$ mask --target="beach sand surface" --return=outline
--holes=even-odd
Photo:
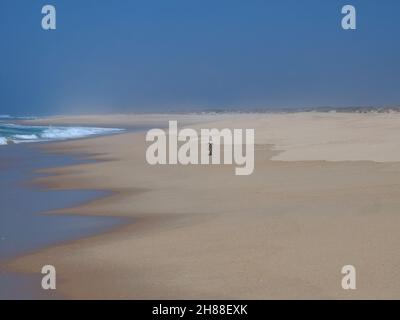
[[[146,145],[144,133],[129,133],[50,144],[46,151],[85,154],[98,162],[46,170],[53,175],[34,181],[39,185],[57,189],[96,189],[113,191],[112,195],[77,207],[61,209],[57,212],[132,217],[131,223],[107,233],[52,247],[9,261],[6,266],[10,270],[38,274],[44,264],[53,264],[57,271],[57,291],[66,298],[135,299],[280,299],[400,299],[400,138],[400,114],[297,113],[291,114],[268,114],[194,115],[168,115],[94,116],[39,119],[35,123],[135,126],[140,122],[149,125],[157,118],[156,125],[167,127],[167,121],[177,119],[183,124],[198,128],[254,128],[256,133],[255,170],[251,176],[235,176],[235,165],[191,166],[174,165],[150,166],[145,159]],[[343,290],[341,268],[346,265],[354,265],[357,272],[357,290]]]

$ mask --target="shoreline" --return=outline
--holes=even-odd
[[[40,149],[44,144],[38,145],[14,145],[1,150],[3,167],[0,168],[3,180],[0,186],[2,190],[2,206],[3,212],[1,218],[3,228],[0,228],[1,239],[0,248],[0,281],[2,289],[0,295],[3,299],[14,298],[31,299],[36,297],[53,299],[61,296],[42,292],[36,288],[34,279],[41,279],[41,274],[21,273],[14,273],[3,266],[9,261],[31,254],[55,245],[63,245],[69,242],[89,237],[99,233],[117,230],[120,225],[128,223],[117,217],[94,216],[88,217],[74,215],[68,212],[68,206],[78,206],[84,203],[89,203],[106,195],[102,190],[51,190],[33,183],[35,179],[45,178],[50,176],[40,171],[49,165],[61,167],[65,165],[76,165],[91,162],[77,155],[54,155]],[[55,207],[66,207],[64,214],[56,215],[51,213]],[[20,201],[23,200],[21,204],[16,204],[15,201]],[[26,202],[26,206],[22,203]]]
[[[97,186],[122,193],[67,210],[77,214],[94,214],[131,217],[137,219],[133,225],[108,233],[46,249],[11,261],[8,267],[28,272],[35,270],[46,256],[54,259],[62,285],[58,288],[65,296],[79,299],[96,298],[139,298],[143,299],[172,298],[231,298],[236,299],[319,298],[398,298],[400,293],[395,284],[399,277],[395,270],[400,260],[396,247],[400,226],[397,210],[400,206],[400,166],[399,162],[375,161],[278,160],[285,151],[272,150],[268,130],[263,127],[270,119],[239,116],[219,121],[217,125],[231,127],[257,125],[255,173],[251,177],[234,178],[231,166],[149,167],[144,160],[144,133],[131,133],[58,143],[50,148],[57,152],[73,153],[86,150],[97,163],[46,170],[57,174],[37,181],[53,188],[72,189],[77,187],[90,188]],[[363,275],[357,292],[346,292],[340,289],[340,267],[353,262]],[[298,123],[298,132],[304,127],[306,138],[310,125],[319,126],[319,121],[307,118],[289,118]],[[379,120],[368,118],[375,133],[385,134],[391,130],[392,123],[380,130],[377,126],[386,125],[387,119]],[[277,123],[275,136],[285,137],[284,131],[278,131],[278,124],[288,130],[280,117],[273,119]],[[323,137],[316,137],[322,145],[311,156],[325,155]],[[353,116],[344,115],[335,126],[353,121]],[[347,141],[359,152],[358,140],[350,137]],[[390,150],[384,156],[397,157],[397,153]],[[359,131],[351,126],[350,130],[357,138]],[[214,126],[216,122],[205,122],[201,125]],[[301,149],[302,154],[309,158],[309,153]],[[371,155],[367,149],[363,157]],[[327,131],[326,141],[331,139]]]

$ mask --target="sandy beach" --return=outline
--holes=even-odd
[[[57,270],[57,292],[65,298],[90,299],[299,299],[400,299],[400,138],[400,113],[323,113],[311,112],[286,114],[156,115],[122,115],[61,117],[33,120],[29,124],[58,124],[124,127],[144,126],[167,127],[167,120],[178,120],[178,125],[196,128],[255,128],[255,170],[251,176],[235,176],[233,165],[166,165],[150,166],[145,159],[146,148],[145,133],[127,133],[55,143],[44,146],[45,151],[86,155],[97,162],[61,167],[44,171],[53,174],[33,181],[38,185],[53,189],[82,189],[111,191],[113,195],[73,208],[60,208],[57,213],[130,217],[132,222],[110,232],[51,247],[8,261],[4,267],[14,272],[39,273],[44,264],[53,264]],[[350,264],[357,269],[357,290],[343,290],[341,268]]]

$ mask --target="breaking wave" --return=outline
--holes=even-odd
[[[38,126],[33,126],[4,123],[0,123],[0,145],[4,145],[12,143],[25,143],[30,142],[55,141],[82,138],[97,135],[103,135],[121,132],[125,129],[111,128],[85,127]]]

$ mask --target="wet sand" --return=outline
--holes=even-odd
[[[296,299],[400,298],[400,254],[398,249],[400,242],[400,149],[394,136],[400,128],[400,115],[303,113],[291,115],[224,115],[204,118],[186,119],[200,127],[256,128],[255,172],[250,176],[235,176],[233,165],[203,166],[149,166],[145,159],[146,144],[143,133],[130,133],[54,144],[50,148],[53,152],[90,154],[98,162],[46,170],[56,175],[38,179],[38,183],[57,189],[100,189],[112,191],[113,195],[67,210],[71,213],[87,215],[95,214],[134,218],[136,222],[112,232],[52,247],[9,261],[7,267],[14,271],[34,272],[51,258],[57,270],[58,291],[68,298],[127,298],[155,299],[159,298]],[[341,267],[348,264],[355,265],[357,272],[357,290],[347,292],[341,288]],[[90,117],[91,124],[118,123],[119,117]],[[55,123],[88,123],[88,118],[81,120],[74,118],[54,119]],[[137,116],[126,116],[123,122],[137,124]],[[45,123],[52,123],[53,119],[44,119]],[[177,119],[170,115],[165,119]]]

